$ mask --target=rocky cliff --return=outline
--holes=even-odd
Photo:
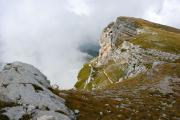
[[[30,65],[24,63],[18,62],[13,62],[15,63],[10,63],[4,66],[3,70],[0,73],[0,120],[31,120],[29,119],[36,120],[70,120],[75,119],[74,113],[68,108],[66,107],[64,99],[54,94],[50,91],[51,89],[50,83],[44,75],[37,69]]]
[[[99,56],[95,58],[88,63],[84,65],[84,66],[79,73],[78,78],[78,83],[74,86],[78,89],[89,90],[106,88],[107,86],[118,83],[122,81],[136,76],[141,73],[144,73],[151,69],[154,63],[160,63],[165,62],[169,63],[178,61],[180,56],[180,30],[170,27],[154,23],[141,19],[137,18],[125,17],[119,17],[116,21],[109,24],[103,31],[100,40],[100,44],[101,48],[100,49]]]

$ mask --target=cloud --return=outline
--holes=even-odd
[[[180,28],[180,9],[179,4],[180,6],[180,1],[178,0],[165,0],[158,6],[151,6],[149,10],[146,13],[145,17],[150,20],[156,22],[172,26]]]
[[[81,16],[86,15],[90,15],[91,11],[91,9],[88,5],[85,0],[69,0],[68,3],[67,9],[72,12],[76,14]]]
[[[0,0],[0,42],[1,62],[5,62],[20,61],[32,64],[37,67],[51,80],[52,84],[58,84],[62,89],[72,88],[77,80],[76,77],[79,70],[86,61],[85,57],[89,56],[85,51],[94,51],[89,49],[82,51],[82,45],[87,46],[89,45],[96,46],[98,42],[102,29],[109,23],[119,16],[129,16],[140,17],[169,25],[178,26],[179,28],[180,11],[178,6],[180,2],[179,0],[171,0],[171,5],[169,0],[139,0],[137,3],[137,0],[98,0],[27,0],[18,0],[14,1],[10,0]]]

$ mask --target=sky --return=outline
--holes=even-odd
[[[77,76],[78,72],[85,62],[87,57],[91,57],[89,54],[79,49],[80,46],[88,46],[93,49],[98,46],[101,32],[105,26],[107,26],[110,22],[115,21],[118,16],[129,16],[142,18],[163,24],[180,28],[180,0],[0,0],[0,63],[6,63],[16,61],[20,61],[31,64],[38,68],[41,72],[45,74],[51,82],[52,85],[55,84],[59,85],[61,89],[69,89],[73,87],[77,80]]]

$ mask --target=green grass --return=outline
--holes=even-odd
[[[88,83],[85,89],[86,90],[92,90],[94,88],[102,88],[106,87],[110,84],[111,84],[109,80],[108,81],[108,77],[114,82],[118,82],[119,78],[123,77],[125,74],[125,73],[121,68],[119,65],[112,61],[109,61],[106,65],[102,65],[97,67],[93,67],[94,73],[93,71],[91,78],[92,76],[92,79],[89,84]],[[78,81],[75,86],[78,89],[84,89],[85,84],[87,79],[88,79],[90,71],[90,69],[89,65],[85,64],[87,65],[84,65],[84,66],[79,73],[78,77]],[[106,72],[107,76],[105,75],[104,71]]]
[[[76,88],[79,89],[83,89],[84,86],[86,81],[87,80],[89,76],[91,71],[91,66],[90,68],[89,64],[85,64],[81,70],[80,71],[77,78],[78,78],[78,80],[76,84],[75,85]]]
[[[110,66],[109,66],[105,69],[107,73],[107,74],[109,77],[113,82],[118,82],[119,78],[123,77],[125,74],[124,72],[118,64],[114,64]]]
[[[180,52],[180,34],[172,33],[160,30],[161,31],[157,31],[157,34],[152,35],[151,33],[143,33],[136,36],[135,35],[135,39],[131,40],[132,43],[138,45],[139,45],[143,48],[147,48],[154,49],[166,52],[174,53],[179,54]]]

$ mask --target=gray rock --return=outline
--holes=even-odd
[[[53,113],[52,116],[55,115],[55,119],[58,116],[63,116],[61,117],[65,120],[68,118],[67,120],[72,119],[74,119],[74,115],[72,111],[65,106],[65,100],[57,96],[51,92],[48,88],[50,87],[50,83],[44,75],[37,69],[31,65],[19,62],[16,62],[5,65],[3,69],[0,73],[0,92],[1,90],[0,96],[0,100],[12,101],[21,106],[19,107],[15,107],[6,109],[7,112],[4,114],[6,114],[11,118],[16,120],[20,116],[25,113],[31,114],[32,113],[36,113],[40,111],[48,112],[49,113]],[[57,111],[55,110],[59,110],[66,114],[65,115],[60,113],[53,114],[55,113],[52,112]],[[19,116],[12,115],[15,114],[19,113]]]
[[[76,114],[79,114],[80,111],[76,109],[77,110],[74,110],[75,115]]]
[[[25,110],[24,110],[23,106],[18,106],[16,107],[7,108],[3,109],[7,112],[3,113],[8,116],[10,120],[18,120],[25,114],[26,114]]]
[[[50,111],[38,111],[37,114],[38,115],[34,118],[38,118],[35,120],[71,120],[69,117],[63,114],[60,114],[56,112]]]

